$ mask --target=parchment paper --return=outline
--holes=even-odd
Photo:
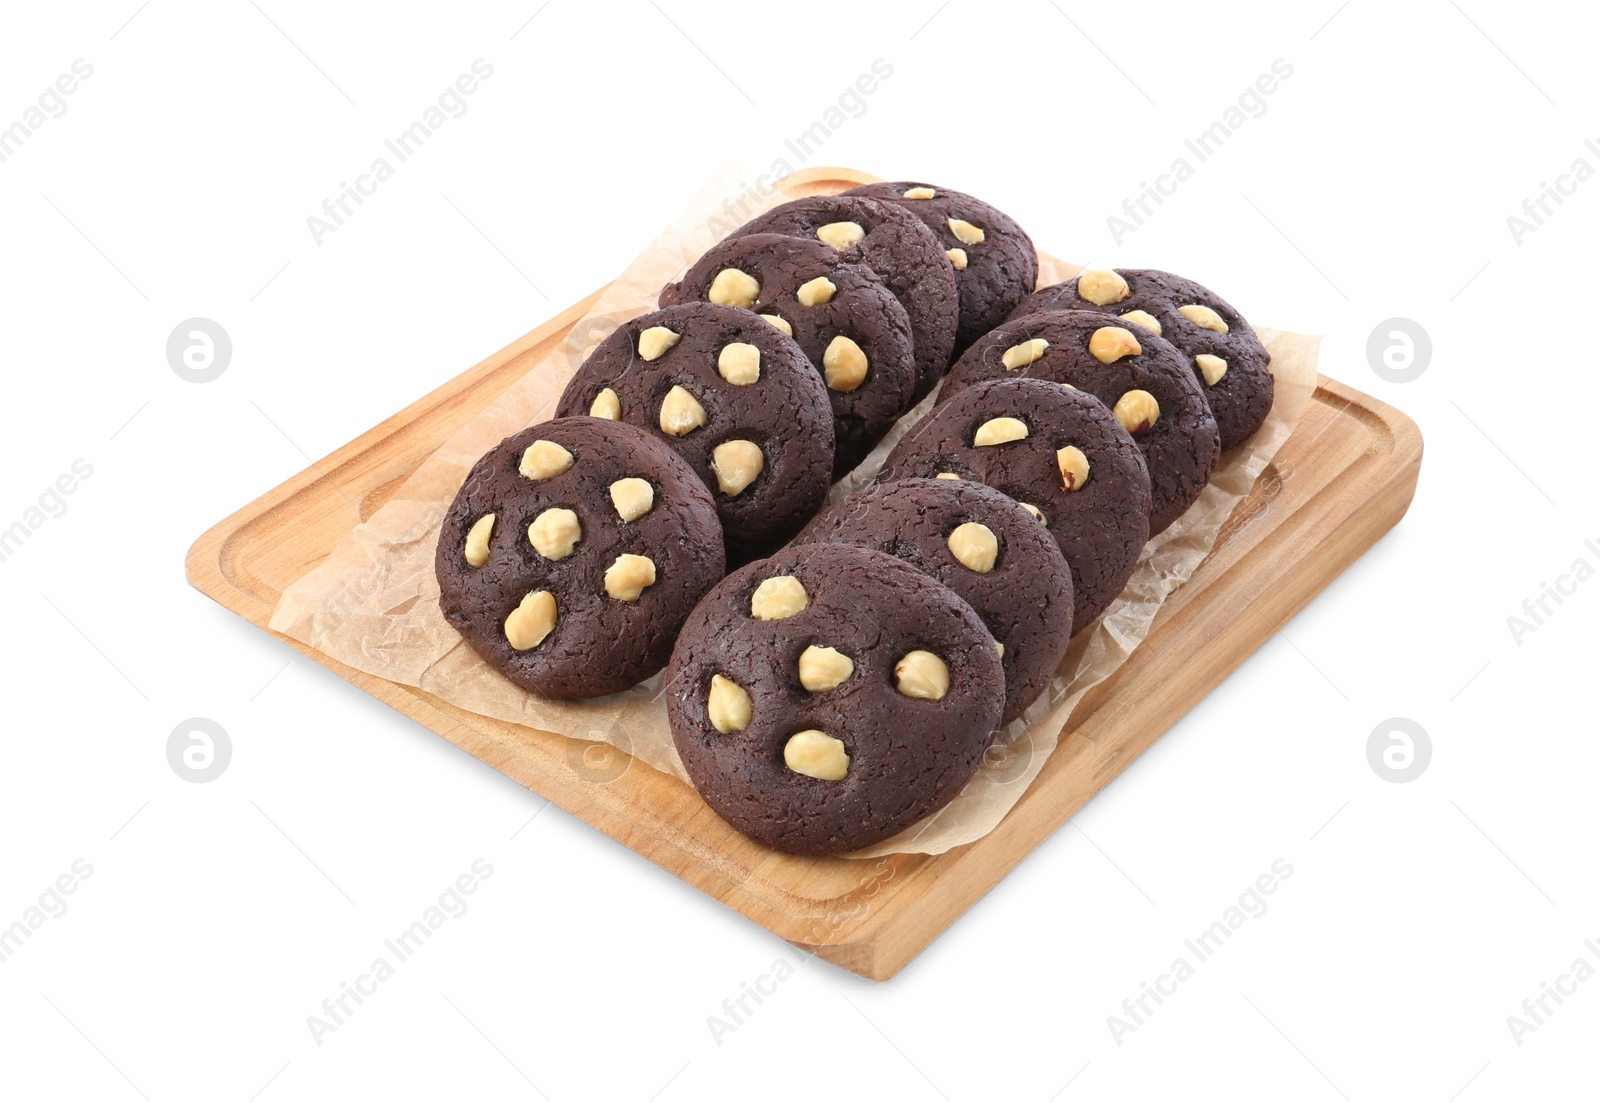
[[[412,686],[480,715],[615,746],[648,766],[687,781],[667,727],[661,674],[623,693],[585,702],[560,702],[537,697],[511,685],[469,649],[440,614],[432,560],[442,517],[473,464],[500,439],[552,415],[561,391],[591,349],[620,323],[654,308],[660,288],[739,223],[790,198],[779,191],[754,199],[745,174],[733,165],[722,170],[668,229],[611,285],[559,349],[536,366],[440,447],[368,521],[354,529],[323,562],[287,588],[275,610],[269,626],[357,669]],[[1072,711],[1086,691],[1113,673],[1145,636],[1163,600],[1191,576],[1212,548],[1222,525],[1293,430],[1315,387],[1318,338],[1258,329],[1271,354],[1277,394],[1269,419],[1248,443],[1225,454],[1204,494],[1184,516],[1146,546],[1128,587],[1092,629],[1079,633],[1045,694],[1001,733],[976,776],[945,809],[886,842],[851,856],[867,858],[895,852],[938,853],[974,841],[996,826],[1042,769]],[[930,394],[855,471],[830,490],[830,503],[872,480],[889,449],[934,403]],[[1072,277],[1079,267],[1040,254],[1040,287]]]

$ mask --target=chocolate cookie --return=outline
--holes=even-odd
[[[917,373],[913,402],[920,401],[936,384],[952,360],[959,309],[955,272],[937,236],[912,213],[894,204],[851,195],[808,197],[785,203],[753,219],[728,236],[735,237],[764,232],[820,240],[836,249],[844,260],[869,266],[886,284],[907,311],[913,334]]]
[[[690,466],[670,449],[631,425],[590,417],[567,417],[534,425],[504,440],[475,464],[445,516],[435,557],[443,615],[476,652],[517,686],[550,698],[587,698],[620,691],[655,673],[667,662],[679,628],[699,600],[724,574],[723,540],[711,495]]]
[[[637,426],[681,455],[703,480],[716,503],[730,561],[742,562],[769,553],[789,539],[819,509],[828,489],[833,456],[832,416],[826,389],[797,343],[767,322],[738,308],[695,301],[644,315],[618,326],[591,354],[565,388],[556,411],[558,417],[591,414]]]
[[[1149,535],[1150,480],[1141,450],[1104,403],[1088,393],[1043,380],[1020,378],[977,383],[938,405],[895,446],[882,468],[881,481],[930,477],[979,481],[1039,510],[1071,569],[1073,602],[1072,634],[1085,628],[1123,591]]]
[[[993,639],[976,613],[947,587],[891,555],[840,543],[789,547],[730,575],[705,598],[686,622],[669,667],[666,694],[668,719],[679,755],[697,790],[713,809],[739,831],[768,846],[797,853],[826,854],[853,851],[890,837],[947,804],[974,773],[1001,719],[1005,679]]]
[[[954,353],[957,357],[976,340],[1006,318],[1019,301],[1034,289],[1038,276],[1037,254],[1031,239],[1014,220],[989,204],[960,192],[908,180],[867,185],[842,193],[886,200],[903,206],[934,231],[955,268],[960,310]]]
[[[869,268],[843,260],[830,245],[779,234],[752,234],[723,241],[704,254],[678,283],[665,286],[659,299],[662,307],[688,301],[709,301],[753,310],[795,338],[826,383],[834,416],[835,440],[834,478],[842,477],[857,465],[911,404],[916,372],[909,316],[888,288]]]
[[[1162,532],[1196,500],[1209,479],[1221,452],[1216,422],[1184,355],[1164,339],[1134,323],[1087,311],[1039,312],[1006,322],[969,349],[947,377],[941,400],[980,380],[1022,377],[1041,378],[1086,390],[1106,403],[1144,452],[1152,487],[1151,535]]]
[[[1073,619],[1073,584],[1070,569],[1051,532],[1029,510],[1000,491],[970,480],[912,478],[864,488],[819,515],[797,536],[795,543],[848,543],[894,555],[945,584],[974,609],[999,644],[1005,677],[1004,723],[1016,718],[1042,693],[1067,652]]]
[[[1146,269],[1087,270],[1072,280],[1041,289],[1022,301],[1012,314],[1013,318],[1043,310],[1095,310],[1116,314],[1151,330],[1173,344],[1188,358],[1218,424],[1222,448],[1229,449],[1247,440],[1260,426],[1272,408],[1275,382],[1270,370],[1271,357],[1249,323],[1229,304],[1199,283],[1163,271]]]

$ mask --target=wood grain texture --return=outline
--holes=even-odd
[[[1023,798],[990,835],[940,856],[898,855],[867,861],[789,856],[766,850],[732,831],[685,784],[633,761],[612,748],[469,714],[422,691],[351,669],[287,637],[278,638],[439,735],[784,939],[863,976],[882,981],[898,971],[1399,520],[1414,495],[1422,454],[1421,434],[1407,417],[1370,397],[1323,377],[1296,431],[1224,527],[1215,550],[1189,582],[1166,601],[1149,636],[1119,671],[1088,694],[1070,718],[1059,746]],[[352,527],[372,514],[439,444],[557,346],[598,296],[598,291],[215,525],[190,548],[185,566],[191,585],[264,630],[283,588],[323,560]],[[875,179],[846,169],[815,168],[791,176],[782,187],[792,195],[829,193]],[[612,769],[593,768],[616,755]]]

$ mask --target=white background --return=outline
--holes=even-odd
[[[684,0],[410,5],[346,9],[294,0],[8,6],[0,33],[0,126],[19,116],[79,57],[94,67],[66,106],[0,166],[0,320],[6,381],[0,529],[19,519],[77,458],[94,472],[0,569],[8,686],[0,792],[0,927],[18,919],[79,858],[94,871],[0,969],[0,1095],[22,1099],[635,1098],[1323,1099],[1490,1100],[1593,1096],[1600,979],[1585,983],[1518,1045],[1506,1021],[1600,938],[1593,685],[1600,582],[1587,581],[1519,642],[1506,622],[1581,557],[1600,567],[1591,416],[1598,182],[1587,182],[1520,244],[1505,220],[1580,156],[1600,169],[1592,43],[1578,6],[1483,3],[1214,4],[952,3],[737,5],[727,18]],[[1264,325],[1327,334],[1322,370],[1414,416],[1428,444],[1418,498],[1405,520],[894,980],[877,986],[819,961],[804,965],[719,1046],[706,1020],[792,950],[556,808],[480,764],[187,588],[182,554],[205,528],[611,278],[728,159],[765,170],[880,57],[894,72],[809,160],[969,189],[1014,214],[1047,251],[1083,262],[1167,268],[1203,279]],[[306,1020],[479,857],[494,868],[460,914],[319,1047]],[[494,70],[456,118],[318,246],[305,222],[480,57]],[[1280,857],[1295,871],[1258,915],[1119,1046],[1106,1022]],[[1282,57],[1293,77],[1137,231],[1115,244],[1105,220]],[[195,315],[221,322],[235,350],[221,379],[195,386],[167,367],[167,334]],[[1417,382],[1386,384],[1367,364],[1367,335],[1395,315],[1426,327],[1434,357]],[[232,765],[208,785],[183,781],[166,762],[168,732],[196,715],[227,729]],[[1368,734],[1397,715],[1430,733],[1433,760],[1418,780],[1394,784],[1368,766]]]

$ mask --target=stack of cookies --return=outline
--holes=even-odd
[[[972,195],[904,180],[785,203],[737,229],[661,291],[659,308],[619,327],[595,349],[564,390],[555,419],[509,437],[475,465],[445,519],[435,560],[444,615],[487,662],[529,692],[566,699],[615,693],[667,667],[666,703],[672,734],[689,777],[710,806],[747,837],[795,854],[843,853],[880,842],[944,807],[973,775],[997,732],[1043,694],[1075,634],[1091,625],[1124,589],[1145,543],[1196,502],[1224,450],[1249,439],[1273,406],[1270,356],[1241,314],[1195,281],[1150,269],[1097,270],[1037,291],[1038,258],[1029,236],[1008,216]],[[854,469],[902,417],[937,387],[936,405],[891,450],[875,482],[818,514],[830,483]]]

